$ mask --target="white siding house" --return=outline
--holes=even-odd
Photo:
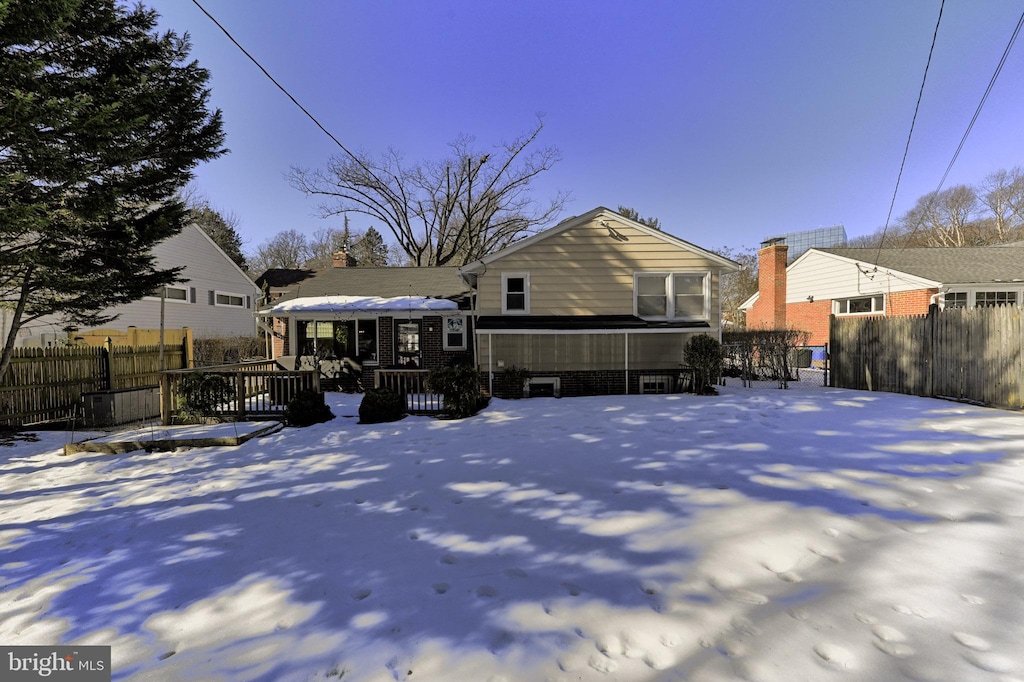
[[[256,331],[254,313],[259,291],[251,279],[197,225],[187,226],[178,234],[156,245],[153,250],[159,268],[185,266],[180,275],[182,281],[168,287],[163,323],[165,328],[191,328],[195,337],[254,335]],[[154,296],[105,310],[103,314],[117,314],[117,319],[104,325],[105,329],[125,330],[130,326],[142,329],[156,329],[161,326],[160,297]],[[17,346],[42,346],[67,337],[64,321],[53,317],[47,317],[32,322],[19,330]],[[5,337],[10,327],[9,311],[0,310],[0,328]]]

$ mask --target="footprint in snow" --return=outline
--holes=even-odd
[[[569,595],[574,597],[579,596],[582,592],[582,588],[574,583],[570,582],[562,582],[560,585]]]
[[[364,588],[354,591],[352,594],[352,598],[357,601],[361,601],[364,600],[372,594],[372,590],[368,588]]]
[[[432,589],[435,594],[440,595],[446,594],[450,590],[450,585],[444,582],[440,582],[432,585]]]
[[[447,565],[453,565],[457,563],[458,559],[454,554],[450,553],[444,553],[440,559],[440,563]]]
[[[480,598],[491,598],[497,596],[498,590],[492,586],[486,585],[482,585],[477,587],[475,591],[476,596]]]
[[[991,644],[985,639],[967,633],[959,632],[954,632],[952,635],[955,640],[962,645],[970,649],[983,652],[991,650]]]

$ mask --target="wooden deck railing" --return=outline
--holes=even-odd
[[[375,370],[375,388],[386,388],[400,395],[405,396],[408,412],[416,414],[437,414],[443,412],[444,408],[442,395],[430,391],[427,387],[428,370]]]
[[[223,420],[270,419],[281,418],[288,403],[298,392],[307,388],[320,393],[319,373],[315,371],[287,371],[279,369],[273,360],[188,370],[169,371],[164,373],[161,380],[161,420],[166,425],[172,424],[177,413],[182,380],[188,375],[197,372],[220,377],[218,394],[213,402],[216,406],[210,417]]]

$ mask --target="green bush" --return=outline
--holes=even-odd
[[[365,392],[359,408],[360,423],[369,424],[396,421],[402,418],[406,412],[406,403],[404,397],[386,388],[370,388]]]
[[[482,392],[480,385],[480,373],[474,366],[467,364],[457,364],[433,370],[428,376],[427,387],[431,390],[444,396],[444,408],[446,416],[453,418],[464,418],[476,414],[483,406]]]
[[[722,354],[721,345],[717,339],[705,334],[701,334],[690,338],[684,348],[683,355],[685,364],[693,368],[694,378],[693,392],[702,395],[715,395],[714,383],[720,375]]]
[[[323,394],[309,389],[302,389],[287,404],[284,414],[286,424],[290,426],[304,427],[329,421],[335,417],[325,402]]]
[[[178,387],[177,396],[178,418],[182,423],[200,423],[219,418],[217,414],[224,404],[235,398],[230,381],[221,375],[197,371],[184,375]]]
[[[526,382],[530,377],[531,373],[529,369],[511,365],[502,372],[502,380],[506,396],[511,399],[522,399],[524,392],[524,386]]]

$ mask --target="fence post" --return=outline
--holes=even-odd
[[[170,374],[163,372],[160,376],[160,412],[162,425],[167,426],[171,425],[172,418],[171,409],[171,383]]]
[[[245,401],[246,395],[245,378],[242,371],[237,371],[235,375],[236,391],[236,400],[237,420],[242,421],[245,416]]]
[[[932,303],[929,306],[926,318],[925,333],[925,341],[926,345],[925,354],[927,361],[927,373],[925,379],[924,395],[928,397],[934,397],[935,393],[934,388],[935,369],[936,359],[936,333],[937,319],[939,308],[938,304]]]
[[[113,342],[111,337],[107,336],[104,342],[102,354],[103,369],[105,377],[101,377],[101,390],[112,390],[114,387],[113,364]]]
[[[837,386],[836,378],[837,368],[837,360],[842,349],[842,345],[838,338],[837,319],[835,314],[830,314],[829,319],[829,341],[826,345],[826,359],[828,386],[833,388]]]

